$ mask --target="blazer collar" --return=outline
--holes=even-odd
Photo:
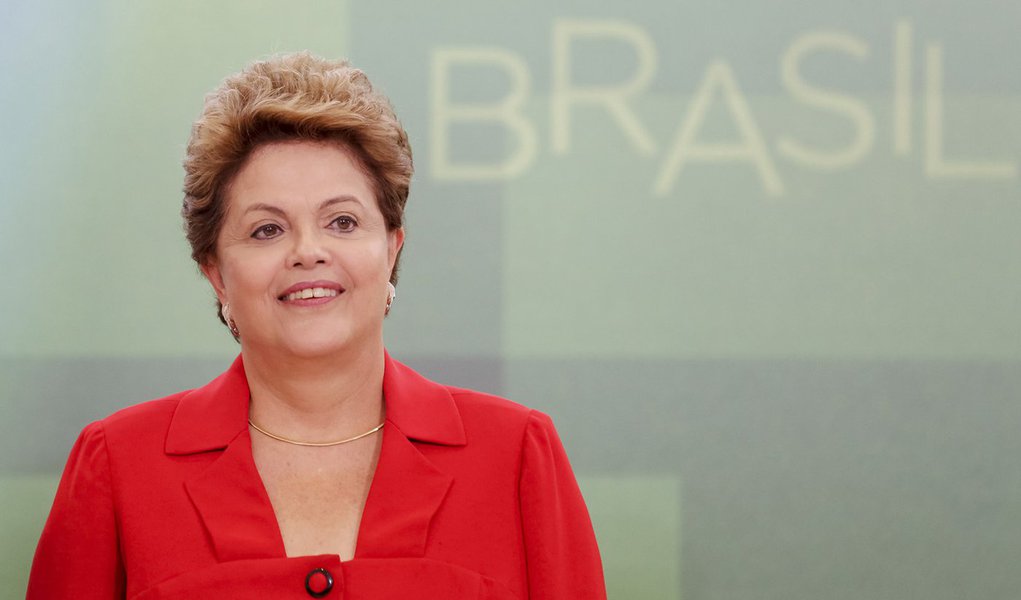
[[[208,384],[184,394],[179,402],[168,431],[165,447],[167,454],[180,455],[225,449],[247,426],[250,393],[244,369],[243,358],[239,354],[229,369]],[[385,368],[383,382],[383,392],[386,404],[387,421],[398,429],[409,440],[452,446],[465,445],[466,439],[460,415],[452,396],[446,387],[430,381],[385,353]]]
[[[448,388],[423,377],[408,367],[392,359],[387,352],[383,383],[383,392],[386,405],[386,418],[402,432],[409,440],[455,446],[466,444],[466,436],[458,409]]]
[[[249,390],[240,356],[228,370],[209,384],[182,396],[171,423],[165,447],[168,454],[186,454],[222,450],[209,465],[185,482],[185,488],[205,526],[220,561],[284,556],[285,549],[270,501],[253,460],[248,425]],[[387,419],[381,451],[359,528],[356,556],[365,557],[424,556],[430,524],[452,485],[453,477],[435,466],[413,440],[433,444],[464,445],[466,441],[461,419],[450,392],[444,387],[428,381],[386,355],[383,390],[387,408]]]

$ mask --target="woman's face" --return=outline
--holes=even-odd
[[[235,177],[226,195],[227,211],[218,239],[215,260],[203,269],[222,303],[229,304],[230,314],[239,329],[243,350],[310,357],[382,343],[382,327],[391,270],[404,238],[403,229],[388,231],[369,178],[364,174],[349,151],[338,145],[309,142],[283,142],[264,145],[256,149]]]

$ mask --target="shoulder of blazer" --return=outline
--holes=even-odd
[[[166,434],[167,428],[180,401],[189,392],[185,391],[172,394],[163,398],[147,401],[124,408],[113,413],[98,422],[105,435],[120,438],[125,436],[132,438],[156,436],[161,440]]]
[[[493,420],[509,426],[523,426],[531,414],[536,411],[526,406],[505,398],[484,392],[450,386],[446,386],[463,417],[470,420],[480,419]]]

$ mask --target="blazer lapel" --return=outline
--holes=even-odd
[[[285,549],[273,509],[252,458],[249,432],[245,430],[232,441],[221,455],[200,475],[186,482],[185,487],[209,534],[218,558],[222,561],[258,558],[276,558],[285,556]]]
[[[185,488],[209,535],[218,558],[222,561],[255,558],[284,557],[285,550],[273,509],[254,462],[247,422],[249,391],[241,357],[237,358],[230,369],[209,384],[185,395],[180,402],[170,426],[165,447],[167,454],[178,455],[213,453],[219,454],[204,470],[185,482]]]
[[[385,427],[382,449],[360,524],[356,552],[357,558],[420,557],[424,555],[430,521],[442,503],[453,480],[451,476],[439,471],[389,420]]]
[[[421,446],[432,444],[455,446],[466,444],[462,421],[450,392],[445,387],[427,380],[387,355],[383,387],[387,416],[382,448],[360,525],[356,553],[358,558],[415,557],[424,556],[430,524],[434,515],[440,509],[454,478],[434,465],[422,451]]]

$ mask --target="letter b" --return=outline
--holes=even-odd
[[[517,176],[531,165],[537,155],[537,135],[534,127],[521,113],[530,91],[530,78],[527,66],[518,56],[504,49],[489,47],[462,47],[458,48],[438,48],[433,51],[431,65],[431,130],[430,157],[433,174],[437,179],[467,181],[504,180]],[[499,122],[517,138],[516,148],[501,161],[490,163],[455,163],[451,156],[451,125],[456,122]],[[504,70],[509,76],[510,92],[498,102],[491,104],[454,104],[450,98],[451,70],[457,65],[488,66]]]

